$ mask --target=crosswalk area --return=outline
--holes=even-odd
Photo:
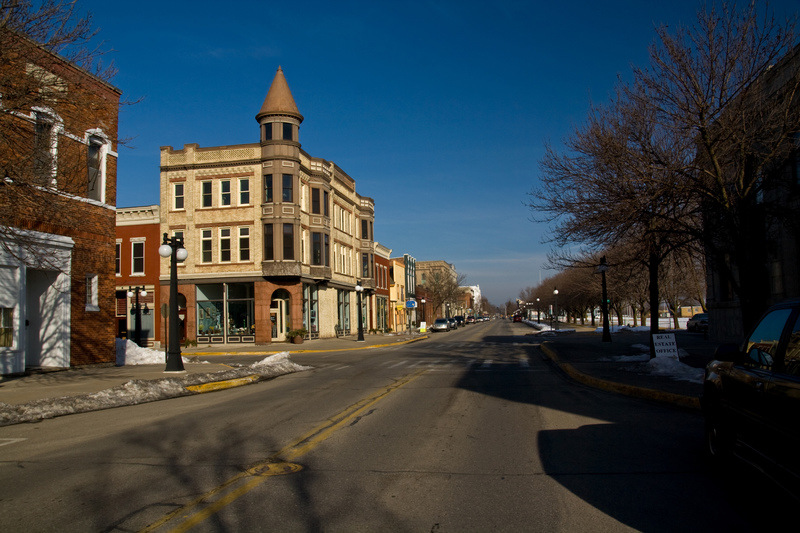
[[[498,372],[526,372],[541,371],[545,368],[534,369],[527,357],[515,358],[479,358],[444,356],[439,358],[421,359],[417,358],[395,359],[389,359],[380,362],[377,366],[388,369],[398,369],[440,371]],[[328,368],[335,371],[349,368],[353,365],[345,364],[332,364]]]

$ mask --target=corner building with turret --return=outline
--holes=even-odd
[[[189,257],[178,265],[179,311],[183,336],[200,344],[231,343],[263,344],[288,340],[288,331],[306,329],[306,338],[331,337],[357,331],[357,285],[362,288],[362,317],[371,316],[367,305],[374,290],[374,200],[357,194],[355,181],[333,162],[314,157],[302,150],[299,135],[303,117],[299,112],[282,71],[279,67],[257,116],[259,142],[248,144],[202,148],[192,143],[180,149],[161,147],[161,232],[183,238]],[[169,259],[161,259],[161,302],[169,302]]]

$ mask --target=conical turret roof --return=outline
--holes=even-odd
[[[279,66],[266,97],[256,118],[257,121],[262,117],[268,115],[286,115],[295,117],[302,123],[303,117],[299,112],[291,93],[281,67]]]

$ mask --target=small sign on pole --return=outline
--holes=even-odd
[[[663,334],[653,334],[653,343],[656,357],[670,357],[677,360],[679,358],[677,345],[674,333],[665,333]]]

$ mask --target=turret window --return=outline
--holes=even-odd
[[[293,137],[293,125],[290,123],[282,123],[282,135],[283,140],[294,140]]]
[[[282,179],[282,202],[293,202],[293,175],[289,174],[283,174]]]

